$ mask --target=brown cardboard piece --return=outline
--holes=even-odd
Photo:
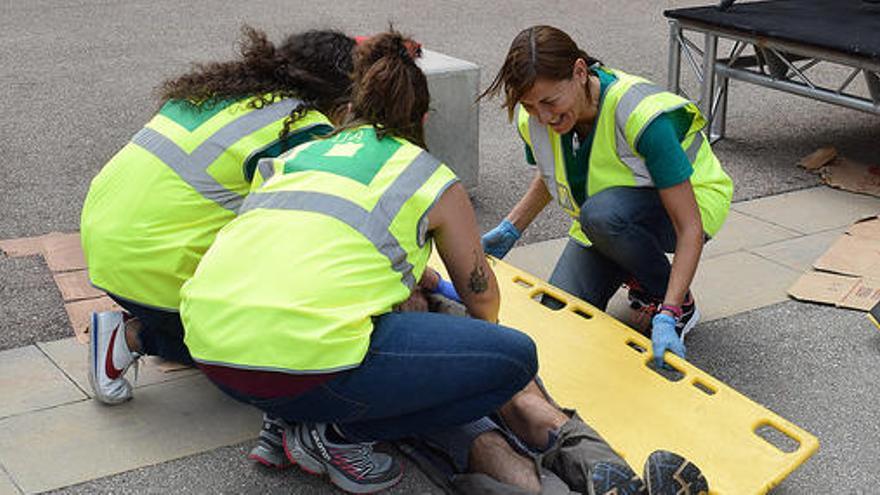
[[[798,161],[798,165],[807,170],[821,175],[822,182],[832,187],[853,192],[871,195],[880,197],[880,166],[858,162],[841,156],[834,147],[824,147],[817,150]]]
[[[788,291],[790,296],[797,299],[868,311],[880,301],[880,217],[871,217],[853,224],[813,265],[814,271],[804,274]]]
[[[836,158],[838,153],[835,147],[825,147],[818,149],[809,155],[801,159],[798,163],[801,167],[812,172],[818,170]]]
[[[861,163],[839,156],[831,165],[822,169],[822,180],[829,186],[858,193],[880,196],[880,166]]]

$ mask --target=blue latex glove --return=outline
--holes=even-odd
[[[670,315],[663,313],[659,313],[653,317],[652,324],[652,345],[655,362],[658,368],[664,366],[664,353],[668,350],[685,359],[685,347],[675,329],[676,322],[675,318]]]
[[[500,259],[505,256],[521,236],[520,232],[512,223],[505,219],[496,227],[483,235],[481,241],[483,249],[486,253]]]
[[[463,302],[457,292],[454,286],[451,282],[444,279],[440,276],[437,286],[433,291],[453,301],[461,303]]]

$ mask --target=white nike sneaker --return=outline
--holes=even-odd
[[[125,318],[122,312],[110,312],[92,313],[91,318],[89,364],[89,380],[96,399],[103,403],[112,405],[124,402],[132,398],[132,386],[123,376],[131,366],[135,365],[135,378],[137,374],[137,360],[141,355],[129,350],[125,336]]]

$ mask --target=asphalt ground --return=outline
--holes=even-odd
[[[77,230],[80,208],[91,178],[158,108],[150,91],[165,78],[182,72],[191,62],[224,59],[232,55],[239,27],[244,21],[268,31],[274,40],[285,33],[310,28],[336,27],[354,34],[378,32],[390,23],[418,38],[428,48],[480,64],[483,88],[497,72],[513,35],[531,24],[552,24],[569,32],[583,47],[610,66],[645,76],[661,84],[666,80],[668,39],[663,9],[711,3],[634,0],[602,1],[406,2],[356,0],[341,2],[310,3],[273,0],[234,3],[214,0],[87,1],[35,0],[0,3],[0,94],[5,95],[0,121],[0,239]],[[880,343],[860,314],[792,302],[704,325],[691,341],[689,357],[700,366],[817,435],[823,440],[821,453],[785,482],[779,493],[871,493],[876,485],[880,454],[876,430],[880,417],[872,408]],[[728,138],[714,148],[736,185],[735,200],[743,200],[816,185],[816,178],[794,167],[797,160],[820,146],[835,145],[845,156],[876,161],[880,147],[880,118],[745,84],[732,83],[728,118]],[[0,259],[0,349],[73,335],[64,322],[58,295],[40,258]],[[494,227],[525,190],[529,175],[515,131],[495,102],[481,104],[481,184],[471,192],[483,230]],[[229,485],[217,485],[219,491],[249,491],[247,468],[239,459],[243,446],[163,465],[183,465],[175,483],[158,468],[147,468],[137,491],[191,491],[220,465]],[[562,214],[550,207],[526,233],[522,242],[529,243],[563,235],[567,226]],[[122,491],[115,481],[134,474],[103,480],[100,491]],[[829,77],[840,72],[818,66],[818,74]]]

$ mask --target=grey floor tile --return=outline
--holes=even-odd
[[[518,268],[544,280],[548,279],[568,239],[567,235],[566,237],[548,240],[514,248],[505,256],[504,261]]]
[[[693,286],[698,307],[703,314],[703,319],[707,321],[732,315],[787,300],[786,289],[800,276],[800,272],[770,261],[751,253],[740,251],[705,260],[700,265]]]
[[[831,230],[771,244],[750,249],[754,253],[802,272],[811,269],[813,262],[817,259],[846,231],[845,226]]]
[[[21,493],[6,473],[0,468],[0,495],[20,495]]]
[[[85,395],[34,345],[0,352],[0,398],[0,418],[6,417],[86,399]]]
[[[709,258],[746,248],[763,245],[800,236],[803,234],[743,214],[732,209],[729,214],[725,224],[715,237],[704,245],[702,259]]]
[[[849,225],[857,220],[880,212],[880,198],[842,191],[822,186],[763,198],[733,205],[735,211],[805,234],[811,234]]]
[[[88,380],[88,344],[80,344],[75,337],[56,341],[39,343],[38,345],[56,364],[60,368],[86,392],[89,396],[93,395]],[[140,360],[137,381],[134,380],[134,370],[130,369],[125,376],[137,388],[191,376],[198,373],[197,369],[187,369],[169,372],[165,372],[159,369],[156,359],[152,357],[145,357]]]
[[[25,492],[38,492],[70,485],[162,462],[237,443],[256,436],[260,426],[260,414],[257,410],[233,401],[225,396],[202,376],[193,376],[183,379],[141,388],[134,400],[119,406],[109,407],[90,400],[0,420],[0,461]]]

